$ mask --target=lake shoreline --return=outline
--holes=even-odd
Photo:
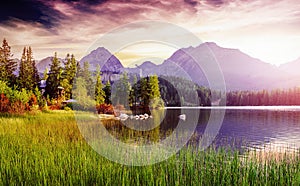
[[[205,110],[204,109],[208,110],[212,109],[229,110],[285,110],[300,111],[300,106],[294,105],[296,106],[287,106],[283,105],[281,106],[204,106],[188,107],[190,106],[182,107],[164,107],[164,109],[201,109]]]

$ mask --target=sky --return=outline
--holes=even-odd
[[[184,0],[101,0],[16,0],[6,1],[0,1],[0,39],[6,38],[11,46],[15,58],[20,58],[23,46],[32,46],[34,58],[38,60],[50,56],[57,52],[59,57],[64,57],[68,53],[73,53],[77,59],[81,59],[95,42],[109,32],[123,25],[138,21],[147,21],[152,20],[168,22],[179,26],[194,34],[203,42],[214,42],[223,47],[239,49],[251,56],[272,64],[277,65],[298,59],[300,55],[300,4],[298,0]],[[157,63],[171,55],[177,49],[157,42],[153,44],[145,43],[134,43],[125,47],[116,54],[125,66],[146,58],[157,59]]]

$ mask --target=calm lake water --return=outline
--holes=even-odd
[[[242,107],[210,108],[168,108],[161,110],[154,110],[151,114],[152,118],[144,120],[128,119],[120,125],[119,121],[113,121],[107,125],[112,127],[118,133],[110,132],[118,138],[122,138],[125,134],[127,141],[134,143],[142,139],[147,138],[153,141],[158,142],[173,136],[175,140],[179,140],[189,135],[187,139],[192,139],[187,143],[192,143],[197,145],[202,148],[208,146],[202,144],[212,145],[216,147],[227,147],[240,150],[249,149],[279,151],[294,151],[300,149],[300,106],[263,106],[259,107]],[[118,136],[117,133],[122,134]]]
[[[181,109],[175,108],[166,110],[165,118],[161,124],[161,130],[164,131],[173,129],[177,126],[176,123],[180,122],[179,115],[182,114],[186,114],[186,121],[182,122],[192,122],[187,118],[199,113],[199,119],[195,130],[198,135],[198,141],[208,125],[208,120],[211,116],[212,120],[217,119],[221,119],[217,117],[222,117],[222,111],[225,111],[224,119],[220,125],[220,129],[215,138],[213,144],[218,147],[223,146],[228,146],[239,149],[248,148],[253,149],[260,149],[276,151],[300,149],[300,107],[286,106],[281,107],[277,106],[275,107],[227,107],[226,110],[222,110],[217,108],[212,108],[215,110],[207,109],[187,109],[189,108]]]

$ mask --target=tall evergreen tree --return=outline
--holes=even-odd
[[[159,87],[159,83],[158,76],[156,75],[154,75],[149,77],[148,85],[149,91],[149,97],[151,105],[148,106],[155,108],[161,106],[162,106],[161,96]]]
[[[96,102],[93,98],[88,95],[88,91],[86,87],[86,82],[83,77],[78,77],[75,82],[74,85],[73,94],[73,98],[76,99],[77,103],[75,104],[75,108],[81,110],[81,109],[86,110],[88,109],[89,110],[93,111],[95,107],[96,103]]]
[[[61,81],[62,71],[61,63],[57,57],[57,53],[55,53],[54,57],[51,64],[48,78],[46,82],[45,94],[48,95],[51,99],[54,98],[58,98],[59,94],[59,86],[61,85]]]
[[[28,67],[25,65],[27,65],[26,60],[27,56],[26,58],[26,47],[24,47],[20,63],[19,67],[19,71],[18,84],[20,88],[23,88],[27,86],[27,78],[26,80],[27,76],[26,76],[28,73]]]
[[[35,61],[33,58],[33,53],[31,47],[25,48],[27,47],[24,47],[22,55],[21,60],[19,71],[18,84],[20,89],[24,88],[30,91],[32,91],[38,86],[39,80],[39,75],[36,66]]]
[[[149,105],[149,90],[148,81],[148,77],[146,78],[142,78],[140,81],[140,94],[141,104],[145,106]]]
[[[126,106],[130,105],[129,104],[129,98],[131,86],[129,80],[127,73],[128,72],[124,72],[120,79],[116,82],[115,81],[116,94],[112,95],[115,97],[113,97],[114,103],[119,104]]]
[[[72,96],[72,91],[73,87],[74,79],[76,75],[77,69],[77,63],[75,58],[74,55],[71,55],[67,54],[66,60],[64,64],[64,68],[62,76],[61,86],[64,88],[65,92],[65,97],[66,99],[70,99]]]
[[[97,70],[96,80],[95,91],[95,98],[96,104],[103,104],[105,101],[105,93],[103,89],[103,86],[100,73],[102,72],[100,72],[100,68],[98,65]]]
[[[5,81],[7,82],[9,86],[13,86],[15,84],[16,80],[16,76],[14,75],[14,71],[15,71],[17,67],[17,63],[12,59],[11,59],[13,55],[11,53],[11,48],[5,38],[3,41],[1,48],[0,46],[0,80]]]
[[[43,80],[47,80],[48,79],[48,75],[49,71],[48,67],[46,67],[43,73]]]
[[[30,76],[31,74],[32,89],[30,90],[34,90],[37,87],[40,80],[39,74],[37,69],[35,61],[33,57],[33,53],[31,48],[29,45],[27,53],[27,63],[31,65],[30,69],[31,73]]]
[[[111,104],[111,85],[109,79],[106,83],[104,88],[103,89],[105,93],[105,103],[107,104]]]
[[[88,96],[94,97],[92,96],[94,96],[95,88],[93,81],[92,75],[89,69],[90,66],[89,62],[86,61],[85,63],[84,61],[83,68],[79,74],[85,81],[86,83],[86,87],[88,92]]]

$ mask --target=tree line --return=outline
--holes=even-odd
[[[101,77],[100,65],[95,72],[90,71],[89,62],[84,62],[82,67],[73,55],[67,54],[66,58],[62,61],[57,58],[57,53],[54,54],[49,69],[47,67],[40,78],[36,65],[31,47],[24,47],[19,66],[19,69],[16,61],[12,59],[11,47],[4,38],[0,51],[0,83],[1,87],[0,91],[1,97],[0,108],[0,112],[17,112],[21,113],[34,108],[43,108],[48,105],[51,109],[61,109],[63,101],[68,100],[72,98],[76,99],[76,103],[71,103],[80,108],[86,109],[96,106],[97,109],[104,112],[112,112],[112,102],[111,81],[102,82]],[[132,91],[138,94],[136,99],[140,99],[139,104],[145,106],[153,99],[160,96],[157,76],[150,76],[141,80],[142,86],[135,85],[131,86],[127,73],[124,73],[118,81],[113,82],[118,91],[118,97],[122,99],[116,99],[116,93],[113,97],[115,105],[125,105],[124,99],[128,103],[129,100],[132,107],[133,104]],[[41,90],[40,83],[42,79],[47,85]],[[154,107],[159,107],[158,103],[152,105]]]
[[[296,88],[291,88],[287,90],[282,90],[278,89],[270,91],[265,90],[259,91],[231,91],[227,93],[227,97],[226,104],[228,106],[272,106],[281,105],[285,106],[300,105],[300,87],[294,87]]]
[[[102,91],[108,91],[109,81],[104,88],[102,84],[100,74],[100,69],[95,76],[89,70],[89,63],[85,62],[82,69],[73,55],[67,55],[63,63],[59,60],[56,53],[55,53],[50,66],[50,69],[46,68],[43,77],[40,77],[36,66],[31,47],[24,47],[19,66],[16,61],[12,58],[11,48],[6,39],[3,39],[2,45],[0,48],[0,99],[0,112],[13,112],[22,113],[29,110],[33,110],[33,108],[43,108],[47,105],[54,109],[61,108],[62,101],[67,100],[72,98],[72,91],[77,79],[79,85],[84,80],[84,85],[88,90],[88,95],[90,96],[95,95],[97,103],[101,104],[103,102],[110,103],[109,98]],[[40,85],[41,79],[46,82],[45,90],[42,92]],[[94,82],[95,77],[97,80],[96,87],[91,87]]]
[[[164,106],[211,106],[212,93],[216,97],[221,94],[217,92],[196,84],[189,80],[178,77],[160,76],[154,75],[146,77],[140,77],[136,74],[128,74],[124,72],[117,81],[113,82],[108,81],[103,82],[101,78],[101,71],[99,65],[95,72],[90,71],[89,62],[83,62],[82,67],[73,55],[67,54],[66,58],[62,61],[58,59],[56,52],[53,56],[50,67],[46,68],[41,78],[37,69],[35,60],[33,56],[33,49],[29,46],[23,48],[19,66],[13,58],[10,47],[6,39],[4,39],[0,48],[0,112],[23,112],[47,106],[53,109],[61,109],[63,101],[73,98],[77,100],[76,106],[83,108],[96,107],[99,113],[113,112],[112,105],[117,105],[129,108],[133,110],[140,109],[158,108]],[[292,88],[294,89],[282,90],[279,89],[271,91],[264,90],[260,91],[231,91],[227,93],[226,105],[231,106],[247,106],[270,105],[300,105],[300,88]],[[47,83],[42,91],[40,85],[41,80]],[[225,99],[220,101],[224,103]]]

